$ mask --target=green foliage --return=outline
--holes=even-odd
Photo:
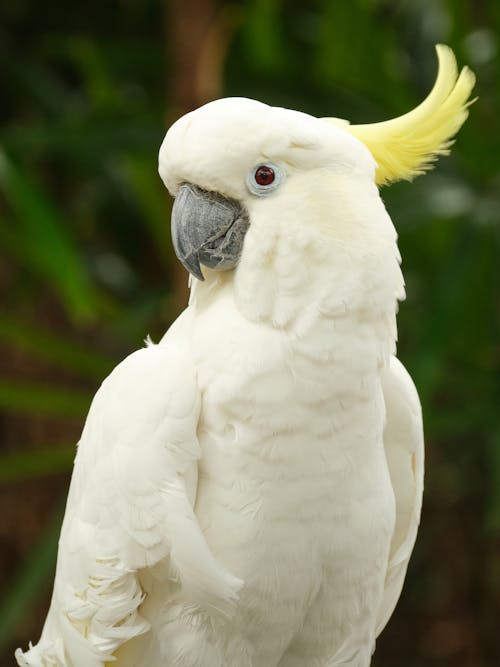
[[[61,446],[55,447],[45,447],[39,450],[13,452],[2,456],[0,472],[0,483],[10,483],[22,480],[38,478],[60,472],[65,472],[71,469],[76,452],[75,447]]]
[[[86,270],[78,254],[73,240],[63,219],[56,211],[54,206],[32,180],[9,160],[6,155],[0,154],[0,187],[11,209],[15,225],[10,224],[10,220],[5,221],[2,227],[3,241],[8,245],[19,261],[31,266],[41,280],[46,281],[62,300],[64,306],[75,319],[87,318],[95,311],[95,299]]]
[[[11,634],[19,624],[22,624],[29,609],[33,604],[33,596],[50,586],[50,578],[54,570],[59,532],[61,527],[64,506],[60,505],[50,520],[42,537],[31,552],[18,574],[14,578],[7,594],[0,604],[0,652],[8,644]]]
[[[500,394],[499,295],[500,199],[498,157],[500,151],[498,61],[500,14],[498,2],[356,0],[349,2],[322,0],[227,0],[220,5],[236,5],[243,18],[231,40],[223,66],[224,94],[249,96],[323,116],[333,115],[357,122],[376,121],[406,112],[426,95],[435,74],[434,42],[449,43],[460,61],[477,71],[479,97],[449,159],[441,160],[435,172],[410,184],[402,183],[383,190],[383,197],[399,232],[408,297],[399,314],[400,355],[414,377],[423,402],[427,440],[427,491],[423,524],[400,611],[379,642],[376,665],[487,667],[497,663],[490,622],[500,597],[496,535],[500,526]],[[164,18],[158,2],[76,3],[66,12],[57,3],[5,2],[0,9],[0,81],[2,96],[0,135],[0,340],[6,351],[0,370],[0,482],[12,490],[12,503],[36,503],[36,485],[70,469],[75,449],[65,444],[76,438],[71,418],[81,425],[93,391],[115,363],[151,333],[158,337],[177,314],[172,268],[174,261],[168,232],[170,203],[156,173],[156,156],[172,101],[166,88]],[[40,626],[24,627],[23,619],[46,586],[55,553],[59,517],[13,576],[0,609],[0,646],[16,637],[33,639]],[[31,415],[60,424],[55,438],[29,424]],[[17,497],[14,483],[24,479],[33,480],[33,496]],[[13,437],[21,419],[23,439]]]
[[[9,345],[17,348],[81,375],[95,379],[101,379],[111,371],[114,364],[107,355],[75,341],[71,341],[56,333],[45,331],[25,320],[10,318],[3,312],[0,321],[0,340]]]
[[[5,381],[0,381],[0,408],[7,411],[34,414],[79,415],[83,416],[90,403],[89,396],[79,391],[74,390],[70,392],[66,388],[60,387],[55,388],[44,385],[39,385],[16,381]]]

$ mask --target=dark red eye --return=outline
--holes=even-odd
[[[271,167],[267,166],[261,166],[255,171],[254,178],[256,183],[261,186],[267,186],[273,183],[275,179],[275,172]]]

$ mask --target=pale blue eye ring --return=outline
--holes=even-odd
[[[260,163],[251,170],[247,178],[247,186],[252,193],[258,196],[265,196],[275,191],[284,180],[284,174],[282,168],[275,164],[270,162]]]

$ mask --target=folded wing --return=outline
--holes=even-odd
[[[396,502],[396,524],[391,546],[383,600],[378,613],[376,635],[380,634],[393,612],[401,592],[408,564],[416,538],[420,518],[423,488],[424,456],[424,446],[421,408],[418,395],[410,376],[397,358],[393,357],[389,366],[383,373],[382,380],[386,412],[386,424],[384,434],[384,441],[387,459]]]
[[[129,639],[149,631],[149,622],[140,615],[144,594],[141,586],[141,570],[154,568],[163,570],[161,578],[182,591],[183,597],[216,612],[229,613],[241,582],[222,569],[215,561],[201,531],[193,509],[197,480],[197,463],[200,453],[196,432],[200,408],[200,396],[188,349],[168,341],[153,345],[129,355],[106,379],[94,398],[79,445],[60,540],[55,584],[51,606],[39,644],[23,654],[20,650],[15,654],[19,664],[31,667],[49,665],[100,667],[113,659],[113,653]]]

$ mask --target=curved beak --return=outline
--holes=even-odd
[[[180,188],[173,205],[171,220],[172,236],[175,253],[187,270],[199,280],[204,281],[200,263],[210,268],[221,270],[228,270],[236,267],[242,251],[244,238],[249,225],[249,216],[243,206],[236,200],[227,198],[215,192],[206,191],[190,183],[184,183]]]

